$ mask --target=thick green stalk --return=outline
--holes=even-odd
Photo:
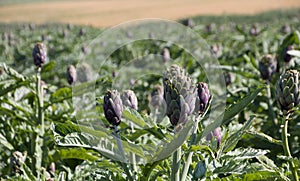
[[[121,153],[123,160],[120,161],[120,163],[127,175],[128,179],[128,180],[132,181],[134,180],[132,176],[132,174],[129,169],[127,164],[126,164],[127,162],[124,150],[122,141],[119,133],[118,130],[117,126],[114,126],[114,133],[116,137],[116,140],[119,151]]]
[[[180,181],[180,168],[181,152],[181,145],[173,154],[172,170],[171,177],[171,181]]]
[[[288,136],[288,124],[289,114],[287,114],[284,119],[283,121],[284,121],[282,129],[282,144],[284,151],[285,157],[286,155],[289,159],[292,158],[289,147],[288,139],[287,134]],[[299,179],[297,172],[297,168],[295,166],[294,162],[291,160],[289,160],[289,162],[290,170],[291,170],[293,175],[293,179],[296,181],[300,180]]]
[[[38,110],[38,121],[39,121],[37,125],[40,126],[40,129],[35,140],[32,140],[36,142],[35,145],[35,151],[34,155],[36,162],[35,161],[35,166],[37,173],[37,177],[39,180],[41,174],[39,170],[41,169],[42,165],[42,155],[43,155],[42,151],[44,132],[44,110],[43,112],[44,107],[43,92],[43,88],[41,84],[41,67],[38,67],[36,76],[37,80],[36,85],[37,102],[38,107],[37,112]]]
[[[182,175],[181,180],[186,180],[186,179],[190,165],[192,162],[192,157],[194,152],[190,151],[184,165]],[[194,121],[195,123],[193,129],[191,137],[192,138],[190,143],[190,147],[191,146],[195,144],[194,142],[198,128],[198,124],[201,116],[200,116],[195,120]]]
[[[272,100],[271,89],[270,83],[271,82],[267,81],[267,86],[268,102],[268,107],[270,118],[273,122],[274,126],[278,125],[277,124],[276,114],[275,114],[272,104],[272,102],[273,98]]]

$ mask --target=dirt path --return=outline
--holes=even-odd
[[[59,22],[79,24],[92,25],[100,27],[104,27],[116,25],[120,23],[134,19],[151,18],[161,18],[174,20],[190,16],[208,14],[212,15],[233,14],[253,14],[268,10],[292,8],[300,7],[300,0],[97,0],[78,0],[76,1],[61,1],[34,3],[18,4],[2,6],[0,8],[0,22],[32,22],[36,23],[55,22]]]

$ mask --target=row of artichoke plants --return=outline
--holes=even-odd
[[[160,107],[164,101],[167,105],[166,114],[172,126],[170,131],[169,126],[162,127],[159,123],[154,126],[162,130],[163,137],[174,136],[181,133],[189,123],[193,123],[189,130],[193,133],[186,139],[183,144],[174,148],[171,165],[168,158],[144,165],[126,164],[126,160],[120,162],[101,154],[96,157],[104,163],[105,159],[122,168],[125,175],[120,178],[119,174],[104,171],[100,178],[132,180],[145,180],[158,178],[160,174],[166,174],[160,178],[166,179],[170,174],[171,180],[179,180],[207,178],[216,178],[220,176],[230,179],[237,171],[227,166],[244,163],[244,167],[250,170],[243,174],[252,174],[255,170],[264,171],[265,176],[271,178],[275,177],[288,180],[287,176],[298,181],[298,163],[291,155],[288,142],[288,125],[294,111],[299,103],[299,73],[295,70],[290,70],[286,67],[282,68],[282,74],[276,84],[276,99],[283,114],[283,119],[276,115],[282,124],[282,141],[278,141],[282,146],[290,168],[288,172],[282,171],[275,165],[270,166],[265,162],[270,162],[265,155],[268,151],[252,149],[246,150],[233,149],[244,133],[250,127],[253,117],[246,122],[243,127],[228,135],[226,126],[230,120],[247,106],[264,89],[269,89],[270,86],[264,86],[253,91],[234,105],[229,106],[225,113],[222,126],[223,131],[219,128],[213,127],[209,135],[203,135],[203,122],[209,107],[210,94],[209,93],[208,84],[201,82],[195,85],[193,81],[185,71],[177,65],[172,65],[163,76],[163,86],[158,86],[155,93],[157,100],[152,100],[153,106]],[[26,78],[4,64],[0,64],[6,74],[14,79],[16,84],[2,89],[1,95],[6,95],[18,87],[25,85],[29,87],[34,96],[32,114],[28,115],[24,109],[23,115],[35,121],[29,121],[33,126],[34,130],[30,135],[30,150],[27,160],[18,152],[14,152],[10,161],[12,174],[29,179],[44,179],[49,180],[58,178],[54,171],[52,176],[49,171],[41,168],[46,167],[44,160],[48,153],[44,153],[46,146],[45,139],[49,136],[45,134],[45,129],[49,129],[53,121],[51,117],[45,117],[45,106],[44,86],[41,77],[41,70],[47,58],[47,52],[44,44],[38,42],[33,51],[33,59],[36,66],[36,75],[32,78]],[[103,97],[103,111],[100,111],[112,126],[112,131],[118,142],[118,150],[125,156],[125,152],[122,147],[123,131],[118,128],[122,122],[122,115],[124,107],[129,107],[124,117],[142,121],[146,120],[145,116],[137,112],[138,100],[133,91],[127,90],[120,95],[117,90],[108,90]],[[258,63],[262,78],[269,84],[275,71],[277,63],[273,57],[267,55]],[[67,80],[72,85],[76,82],[77,76],[75,67],[71,65],[67,70]],[[70,143],[69,147],[86,147],[86,145],[74,144]],[[253,163],[252,158],[256,158],[261,165],[259,167]],[[18,105],[10,103],[13,108],[22,109]],[[63,96],[57,103],[65,101]],[[30,165],[31,172],[24,162]],[[63,174],[58,174],[60,178],[64,178]],[[150,135],[154,129],[146,133]],[[59,125],[53,130],[58,131]],[[86,149],[98,150],[92,147]],[[163,166],[171,169],[164,170]],[[239,157],[240,161],[233,161]],[[133,129],[132,134],[138,131]],[[33,80],[34,86],[30,85]],[[47,166],[53,167],[52,163]],[[200,139],[206,136],[205,140]],[[206,143],[211,140],[211,144]],[[105,176],[108,172],[110,176]]]

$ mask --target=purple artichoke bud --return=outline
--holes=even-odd
[[[133,109],[137,110],[138,108],[138,102],[137,98],[135,94],[132,90],[127,90],[123,91],[123,92],[121,96],[122,102],[124,106],[127,106]]]
[[[228,86],[233,83],[235,79],[235,75],[229,72],[224,72],[223,76],[224,74],[224,78],[226,86]]]
[[[41,36],[42,41],[48,41],[49,40],[49,36],[44,34]]]
[[[196,25],[195,24],[193,20],[189,18],[190,19],[187,19],[183,21],[183,25],[188,26],[186,27],[192,28]]]
[[[257,36],[260,32],[260,31],[257,25],[253,24],[255,25],[252,25],[249,31],[249,34],[252,36]]]
[[[63,37],[66,38],[68,34],[68,30],[64,29],[62,33]]]
[[[103,103],[104,113],[106,118],[109,122],[111,124],[116,126],[120,124],[123,110],[123,106],[122,101],[120,97],[120,95],[117,90],[110,90],[112,91],[107,91],[104,97],[104,105]]]
[[[8,35],[8,40],[10,41],[14,40],[14,35],[11,31]]]
[[[170,52],[168,48],[166,47],[164,47],[161,52],[161,55],[164,63],[165,63],[170,60]]]
[[[207,83],[201,82],[200,81],[197,85],[197,89],[198,95],[196,98],[195,108],[195,112],[199,114],[203,113],[206,108],[208,105],[210,98],[210,94]]]
[[[2,35],[2,41],[6,41],[8,38],[8,34],[5,32],[3,32]]]
[[[163,94],[163,87],[159,85],[155,85],[157,86],[154,86],[153,91],[151,93],[151,99],[150,103],[154,108],[158,108],[161,107],[164,101]]]
[[[198,179],[203,177],[205,175],[207,168],[206,170],[206,165],[204,161],[199,161],[196,166],[194,171],[193,176]]]
[[[46,61],[47,55],[47,51],[46,46],[42,43],[37,43],[34,48],[32,54],[34,63],[37,67],[41,67]]]
[[[84,36],[86,33],[85,29],[81,28],[79,32],[80,37],[81,36]]]
[[[67,69],[67,75],[66,73],[68,83],[71,85],[75,83],[77,79],[77,76],[76,69],[73,65],[69,65]]]
[[[282,54],[283,57],[282,57],[285,63],[286,61],[287,63],[291,61],[293,57],[287,53],[289,50],[294,50],[294,46],[292,45],[288,45],[290,46],[287,46],[283,52],[283,56]]]
[[[281,27],[281,32],[285,34],[287,34],[291,32],[291,29],[289,25],[286,24]]]
[[[67,27],[68,30],[70,30],[74,27],[73,26],[72,24],[68,24]]]
[[[284,73],[284,74],[280,76],[279,80],[277,81],[276,88],[276,99],[278,103],[279,107],[282,111],[290,111],[290,110],[298,105],[300,101],[299,82],[299,72],[296,70],[289,70]]]
[[[215,57],[219,58],[222,54],[222,52],[223,48],[221,44],[217,43],[219,44],[212,45],[211,47],[211,51]]]
[[[277,62],[276,57],[269,54],[268,55],[264,55],[259,62],[259,69],[262,79],[271,81],[272,76],[275,72],[277,67]]]
[[[88,82],[92,80],[93,76],[93,71],[90,65],[86,63],[83,63],[77,67],[77,80],[80,82]]]
[[[81,48],[82,53],[87,54],[87,48],[84,44]]]
[[[213,131],[206,136],[206,140],[209,141],[211,141],[214,136],[217,140],[217,148],[219,148],[221,143],[222,138],[221,129],[222,128],[218,127],[217,128],[213,130]]]
[[[210,23],[212,24],[208,24],[206,27],[206,32],[209,33],[213,33],[214,32],[216,28],[216,24],[215,23]]]
[[[166,114],[169,118],[172,125],[176,127],[179,123],[184,125],[187,122],[188,118],[193,112],[195,107],[196,95],[197,94],[196,89],[191,79],[186,72],[182,68],[177,65],[172,65],[166,72],[163,79],[164,91],[164,98],[167,107]]]
[[[29,23],[29,28],[32,32],[35,28],[35,24],[31,23],[30,25]]]
[[[21,169],[23,164],[25,160],[25,156],[20,152],[19,151],[15,151],[15,153],[14,151],[10,158],[10,163],[12,167],[12,174],[16,175],[21,174]]]

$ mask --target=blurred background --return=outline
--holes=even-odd
[[[51,23],[57,22],[66,23],[70,23],[80,25],[90,25],[98,27],[105,27],[117,25],[117,24],[134,19],[151,18],[159,18],[176,20],[190,16],[203,15],[218,15],[245,14],[250,15],[259,13],[270,10],[296,8],[300,8],[300,0],[294,0],[224,0],[162,0],[91,0],[50,0],[46,1],[30,0],[0,0],[0,22],[8,23],[13,22]]]

